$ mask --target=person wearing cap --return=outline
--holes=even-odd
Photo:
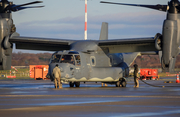
[[[63,87],[62,86],[60,79],[61,79],[61,72],[57,63],[55,67],[53,70],[54,82],[56,90],[57,89],[59,85],[59,89]]]
[[[136,64],[134,64],[134,80],[135,86],[133,87],[139,87],[138,74],[139,68],[138,70],[138,65]]]

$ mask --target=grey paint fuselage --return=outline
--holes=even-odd
[[[55,54],[64,55],[68,55],[69,52],[74,52],[74,51],[79,53],[81,60],[81,64],[80,66],[71,64],[69,63],[57,63],[59,62],[49,64],[49,72],[48,74],[52,76],[52,71],[56,64],[58,64],[61,70],[62,77],[61,79],[66,82],[113,82],[117,82],[120,78],[127,77],[128,77],[129,73],[129,66],[137,56],[139,54],[137,53],[121,53],[109,54],[106,49],[104,50],[97,45],[94,41],[84,41],[76,43],[72,44],[70,50],[56,52]]]

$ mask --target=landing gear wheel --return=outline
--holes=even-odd
[[[126,87],[126,83],[127,85],[126,81],[122,80],[124,81],[120,81],[122,82],[120,83],[122,87]]]
[[[116,87],[120,87],[120,81],[119,81],[117,82],[116,83]]]
[[[74,84],[76,83],[70,82],[69,81],[69,86],[72,87],[74,87]]]
[[[75,83],[75,87],[79,87],[80,86],[80,82],[75,82],[74,85]]]
[[[118,82],[116,82],[116,87],[126,87],[126,85],[127,83],[125,78],[120,78]]]

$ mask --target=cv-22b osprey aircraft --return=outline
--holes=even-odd
[[[0,70],[9,70],[11,67],[11,59],[12,53],[13,43],[15,44],[17,49],[35,50],[56,51],[52,56],[49,66],[49,71],[47,76],[53,80],[52,71],[56,64],[58,64],[61,70],[62,80],[64,82],[69,82],[70,87],[75,86],[79,88],[80,82],[100,82],[114,84],[118,87],[126,87],[126,79],[129,74],[129,67],[132,63],[136,57],[144,52],[159,52],[161,56],[161,62],[163,71],[173,71],[175,65],[176,57],[179,53],[180,37],[180,2],[177,0],[172,0],[166,5],[142,5],[126,4],[107,2],[100,2],[104,3],[145,7],[166,12],[167,12],[167,19],[165,19],[162,30],[162,34],[157,34],[153,37],[140,38],[122,39],[114,39],[108,40],[108,23],[102,23],[101,31],[99,40],[76,40],[43,38],[27,37],[22,37],[16,32],[16,28],[13,22],[12,16],[12,12],[16,12],[28,8],[38,8],[44,6],[28,7],[25,6],[32,4],[41,3],[41,1],[37,1],[19,5],[15,5],[7,0],[0,0],[0,39],[1,43],[0,48]]]

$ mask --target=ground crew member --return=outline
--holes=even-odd
[[[61,77],[61,73],[58,65],[57,63],[56,66],[53,70],[54,82],[56,90],[59,85],[59,89],[63,87],[62,86],[60,79]]]
[[[134,66],[134,80],[135,86],[133,87],[139,87],[138,74],[139,68],[138,70],[138,65],[136,63]]]

